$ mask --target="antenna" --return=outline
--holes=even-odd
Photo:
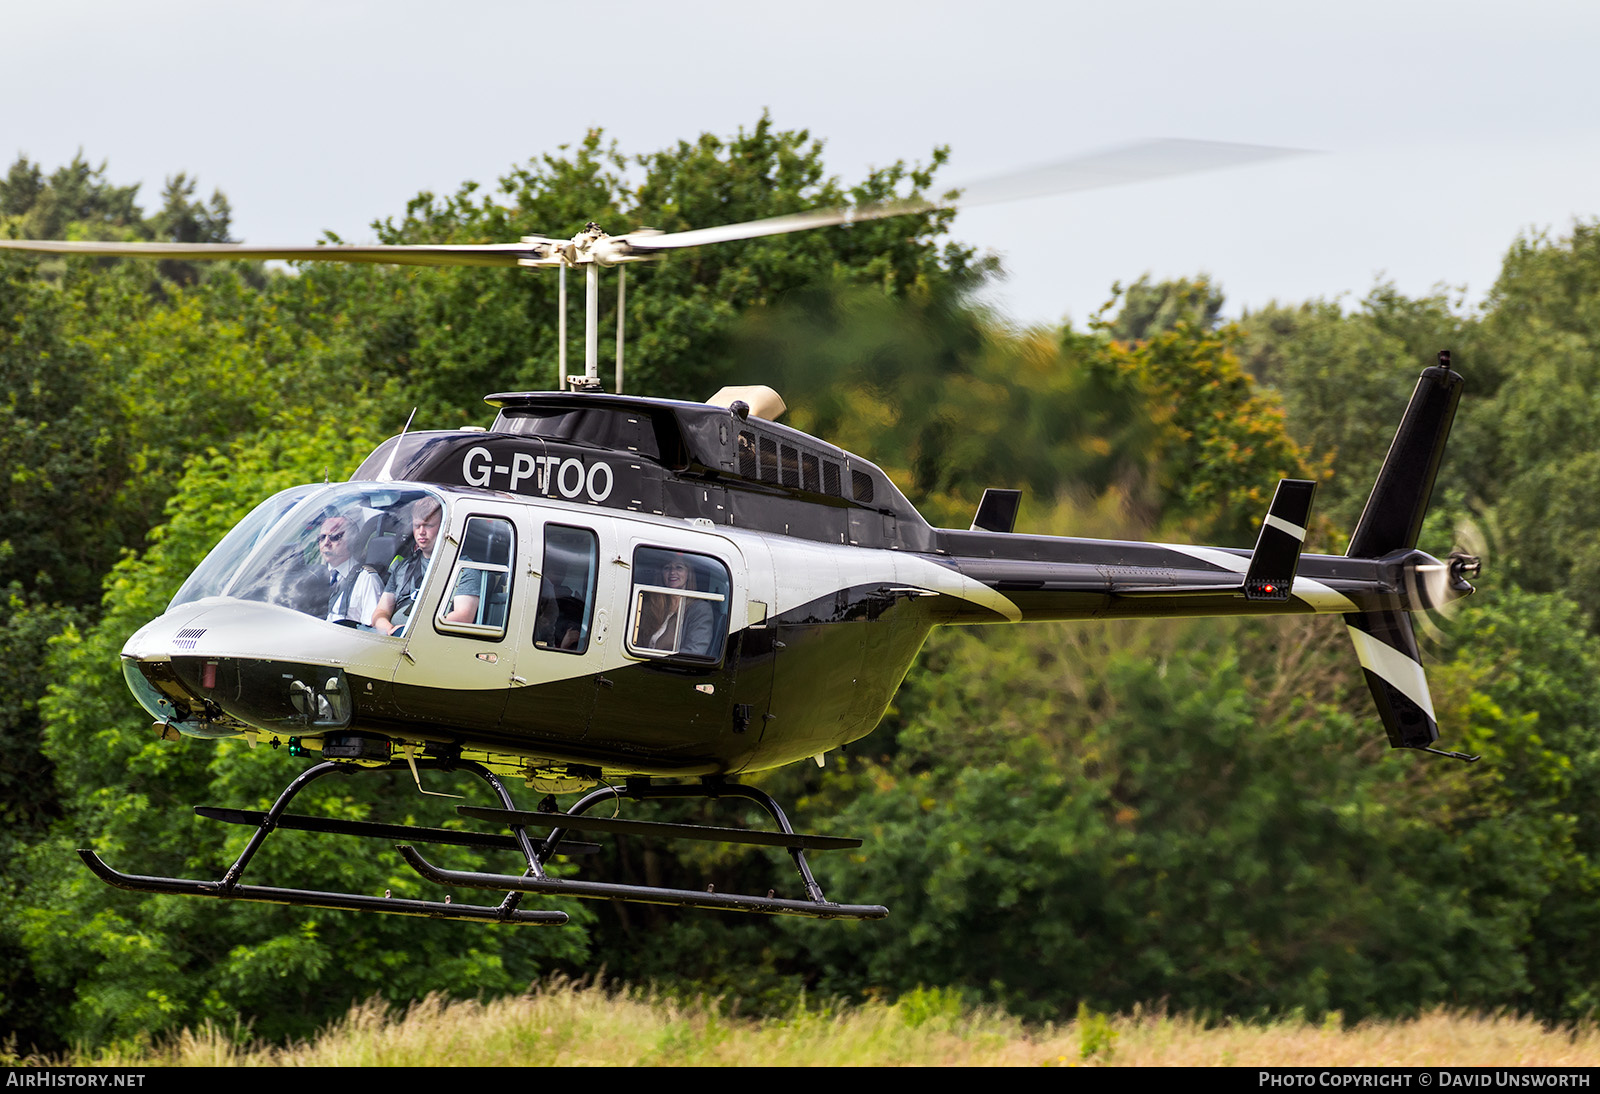
[[[409,429],[417,409],[414,406],[400,433],[395,439],[388,458],[377,477],[379,481],[391,481],[393,465],[401,446],[401,440]]]

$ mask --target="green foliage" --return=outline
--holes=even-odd
[[[1482,325],[1483,355],[1503,379],[1484,410],[1486,442],[1481,477],[1484,494],[1495,502],[1495,514],[1512,574],[1521,585],[1539,592],[1560,591],[1578,601],[1593,621],[1600,610],[1600,514],[1593,506],[1600,474],[1592,443],[1600,426],[1600,331],[1594,298],[1600,287],[1600,224],[1578,222],[1564,239],[1524,238],[1513,247],[1488,302]]]
[[[23,262],[0,261],[0,385],[6,393],[0,403],[0,466],[6,468],[0,486],[0,508],[7,524],[0,540],[0,583],[19,582],[26,589],[78,604],[92,599],[119,546],[97,534],[120,471],[104,418],[105,374],[91,349],[75,336],[83,301],[79,294],[42,284],[32,277]]]
[[[1443,483],[1459,482],[1479,445],[1470,411],[1492,386],[1471,340],[1469,328],[1441,295],[1410,301],[1385,284],[1378,286],[1354,309],[1347,312],[1339,302],[1315,301],[1295,306],[1274,304],[1244,317],[1240,355],[1245,370],[1281,397],[1289,430],[1313,460],[1327,469],[1317,501],[1318,511],[1346,536],[1354,528],[1421,368],[1434,364],[1439,350],[1452,349],[1456,366],[1468,376],[1467,401],[1456,427]]]
[[[1080,1003],[1076,1018],[1076,1024],[1079,1036],[1079,1058],[1086,1062],[1094,1060],[1109,1062],[1114,1054],[1118,1033],[1112,1026],[1108,1016],[1094,1012],[1086,1004]]]
[[[194,197],[198,182],[183,172],[166,179],[160,211],[146,218],[136,199],[140,185],[115,186],[106,179],[107,165],[92,168],[80,152],[71,163],[45,176],[41,167],[20,156],[0,183],[0,236],[22,239],[133,240],[191,243],[229,242],[231,206],[219,190],[205,203]],[[157,264],[158,279],[145,281],[146,287],[160,293],[164,282],[190,284],[208,275],[201,264],[165,259]],[[58,277],[69,265],[65,259],[45,259],[38,264],[48,277]]]
[[[142,238],[143,215],[137,203],[138,185],[119,187],[107,181],[105,161],[96,169],[79,153],[68,166],[62,166],[46,177],[41,167],[19,156],[0,185],[0,228],[9,238],[54,239],[117,239]]]
[[[16,928],[19,905],[15,886],[27,874],[23,868],[29,846],[42,837],[61,813],[53,784],[53,764],[40,753],[42,727],[36,698],[44,693],[50,679],[45,666],[47,645],[51,638],[79,620],[78,612],[60,605],[38,602],[15,582],[0,593],[4,600],[0,605],[0,872],[10,883],[0,895],[0,1014],[12,1035],[22,1032],[35,1042],[53,1040],[46,1034],[64,993],[47,992],[35,974],[32,958]]]
[[[1279,477],[1306,473],[1299,450],[1286,433],[1281,413],[1257,391],[1232,355],[1237,333],[1182,322],[1138,344],[1069,332],[1009,334],[958,298],[891,299],[832,285],[754,313],[736,330],[731,358],[756,362],[782,382],[794,404],[793,424],[875,459],[931,520],[964,520],[987,485],[1023,486],[1048,505],[1063,490],[1094,498],[1117,489],[1146,522],[1162,515],[1197,536],[1249,543]]]
[[[1116,316],[1103,328],[1116,340],[1126,342],[1142,341],[1173,329],[1180,323],[1208,329],[1217,327],[1224,300],[1221,290],[1203,275],[1194,279],[1170,280],[1152,284],[1146,274],[1129,286],[1113,284],[1111,305],[1120,303]]]
[[[1205,537],[1227,543],[1251,543],[1279,478],[1308,476],[1309,468],[1286,428],[1283,413],[1273,400],[1259,393],[1234,354],[1240,335],[1234,328],[1213,331],[1182,320],[1136,344],[1113,341],[1107,349],[1110,369],[1135,383],[1160,430],[1149,455],[1149,468],[1160,488],[1164,516],[1186,523]]]
[[[1236,327],[1217,324],[1221,290],[1203,279],[1129,286],[1117,316],[1089,332],[1004,332],[964,297],[991,267],[943,239],[945,213],[689,252],[631,273],[630,383],[653,394],[702,397],[724,382],[775,382],[794,407],[788,420],[874,459],[938,522],[963,523],[983,486],[1025,486],[1025,529],[1249,543],[1277,478],[1335,469],[1319,504],[1343,528],[1353,523],[1419,368],[1448,346],[1470,381],[1438,509],[1482,506],[1505,539],[1490,562],[1505,579],[1468,606],[1429,672],[1444,732],[1486,760],[1470,768],[1387,751],[1346,637],[1332,620],[1015,628],[936,634],[879,733],[828,765],[763,776],[802,827],[865,835],[862,853],[817,856],[817,875],[834,898],[888,903],[885,923],[776,922],[647,908],[574,908],[577,928],[511,931],[109,891],[74,863],[71,848],[91,845],[122,869],[216,877],[246,835],[187,818],[191,804],[265,805],[302,764],[279,750],[157,741],[121,682],[116,653],[251,504],[292,483],[343,475],[416,406],[425,428],[482,420],[482,393],[554,383],[554,279],[495,271],[309,267],[287,278],[222,267],[193,284],[98,262],[0,262],[0,453],[7,469],[0,625],[0,868],[0,1015],[27,1042],[131,1043],[202,1021],[283,1041],[375,994],[390,1001],[512,992],[549,968],[655,981],[680,998],[721,997],[729,1008],[782,1015],[797,992],[893,999],[895,1029],[953,1029],[969,1000],[1052,1019],[1078,1008],[1077,1054],[1101,1062],[1115,1049],[1105,1014],[1153,1001],[1204,1014],[1400,1014],[1431,1006],[1523,1008],[1555,1021],[1593,1013],[1600,963],[1591,921],[1600,857],[1600,649],[1587,627],[1599,602],[1593,496],[1600,227],[1518,243],[1482,317],[1380,286],[1359,305],[1271,306]],[[761,122],[630,159],[598,135],[444,198],[424,193],[378,231],[388,241],[460,242],[650,224],[668,231],[930,191],[943,154],[845,185],[827,174],[819,141]],[[81,158],[52,176],[21,159],[0,185],[0,231],[224,239],[229,206],[176,175],[153,218]],[[422,884],[390,851],[297,834],[269,843],[251,870],[271,882],[421,896]],[[783,860],[714,847],[675,852],[623,838],[604,865],[648,879],[714,878],[720,890],[789,885]],[[331,816],[454,824],[401,780],[383,776],[320,783],[296,808]],[[682,1023],[655,1039],[657,1059],[682,1057]]]
[[[851,782],[837,826],[867,837],[871,853],[819,863],[819,880],[832,892],[869,893],[895,910],[889,921],[828,929],[784,925],[793,945],[817,971],[815,990],[861,995],[935,982],[967,987],[1023,1015],[1051,1016],[1081,1000],[1097,1010],[1122,1011],[1149,999],[1211,1014],[1340,1010],[1353,1018],[1438,1004],[1489,1006],[1509,1000],[1543,1006],[1544,960],[1521,941],[1561,926],[1542,918],[1563,908],[1555,865],[1571,858],[1570,790],[1544,776],[1536,798],[1521,784],[1499,793],[1486,770],[1445,767],[1383,750],[1375,716],[1342,712],[1365,688],[1350,671],[1338,706],[1293,700],[1301,673],[1320,672],[1329,655],[1349,656],[1335,627],[1320,640],[1264,624],[1222,628],[1213,623],[1139,629],[1098,646],[1045,628],[946,637],[902,695],[899,753],[876,763],[858,759],[823,779]],[[1451,704],[1441,710],[1475,747],[1492,733],[1506,740],[1505,768],[1529,753],[1534,711],[1455,689],[1460,675],[1444,673]],[[1020,713],[997,721],[994,695],[1004,693]]]

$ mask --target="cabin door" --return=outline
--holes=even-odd
[[[694,775],[727,770],[751,731],[749,716],[739,725],[734,706],[739,663],[737,637],[730,639],[731,623],[743,621],[749,583],[745,558],[731,541],[692,530],[618,523],[620,551],[613,562],[616,583],[612,606],[613,639],[607,669],[600,680],[590,739],[595,746],[640,756],[641,767]]]
[[[516,660],[525,581],[519,577],[517,564],[526,534],[515,508],[484,503],[456,506],[430,561],[424,585],[404,626],[405,654],[399,659],[394,678],[395,703],[408,715],[449,729],[492,730],[500,726]]]

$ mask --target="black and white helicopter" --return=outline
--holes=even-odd
[[[647,230],[486,245],[284,247],[0,241],[0,247],[38,252],[196,259],[275,259],[558,268],[579,268],[587,273],[587,369],[562,391],[492,394],[498,414],[490,428],[405,432],[377,448],[345,483],[297,486],[262,502],[215,547],[159,616],[130,637],[121,656],[127,683],[163,736],[262,741],[314,761],[265,812],[199,808],[200,815],[256,829],[242,854],[219,881],[121,874],[87,849],[81,857],[108,884],[139,891],[492,922],[564,923],[565,912],[521,907],[530,892],[829,918],[881,918],[886,908],[829,902],[808,868],[804,852],[859,846],[860,840],[795,833],[776,800],[738,777],[827,754],[871,733],[934,626],[1161,616],[1327,613],[1343,616],[1392,746],[1434,752],[1438,731],[1410,615],[1469,595],[1479,560],[1459,553],[1442,562],[1416,546],[1463,383],[1444,355],[1422,374],[1344,557],[1301,554],[1316,483],[1280,481],[1253,549],[1049,537],[1015,533],[1018,491],[988,490],[968,530],[932,528],[875,464],[776,421],[784,404],[769,388],[726,389],[704,404],[604,394],[597,375],[598,269],[655,258],[676,249],[947,207],[918,200],[667,234]],[[622,832],[783,847],[793,856],[804,896],[744,895],[552,877],[546,866],[582,833]],[[477,905],[245,884],[241,875],[265,839],[278,828],[395,840],[417,873],[440,885],[504,891],[500,902]],[[470,771],[490,787],[499,805],[459,810],[501,830],[473,832],[293,815],[287,807],[316,778],[359,769],[438,769]],[[1133,180],[1276,155],[1251,147],[1151,141],[970,191],[963,204]],[[686,798],[745,798],[771,814],[769,831],[593,816],[605,801]],[[413,845],[456,844],[517,856],[513,874],[441,869]],[[585,792],[569,809],[517,810],[503,780],[510,776],[543,793]]]

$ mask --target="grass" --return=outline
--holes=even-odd
[[[399,1012],[378,1001],[359,1005],[309,1043],[279,1047],[251,1044],[214,1027],[185,1032],[157,1048],[83,1053],[54,1063],[109,1066],[484,1066],[773,1065],[1198,1066],[1223,1065],[1334,1066],[1344,1065],[1453,1066],[1490,1065],[1595,1066],[1600,1063],[1600,1031],[1593,1026],[1553,1031],[1529,1019],[1432,1013],[1413,1020],[1363,1023],[1352,1027],[1290,1019],[1261,1023],[1231,1022],[1209,1025],[1192,1019],[1147,1013],[1116,1017],[1086,1010],[1059,1024],[1027,1025],[998,1011],[963,1008],[953,994],[934,990],[912,993],[895,1003],[800,1005],[785,1019],[731,1019],[712,1003],[685,1003],[637,990],[558,982],[521,996],[485,1002],[449,1001],[433,995]]]

